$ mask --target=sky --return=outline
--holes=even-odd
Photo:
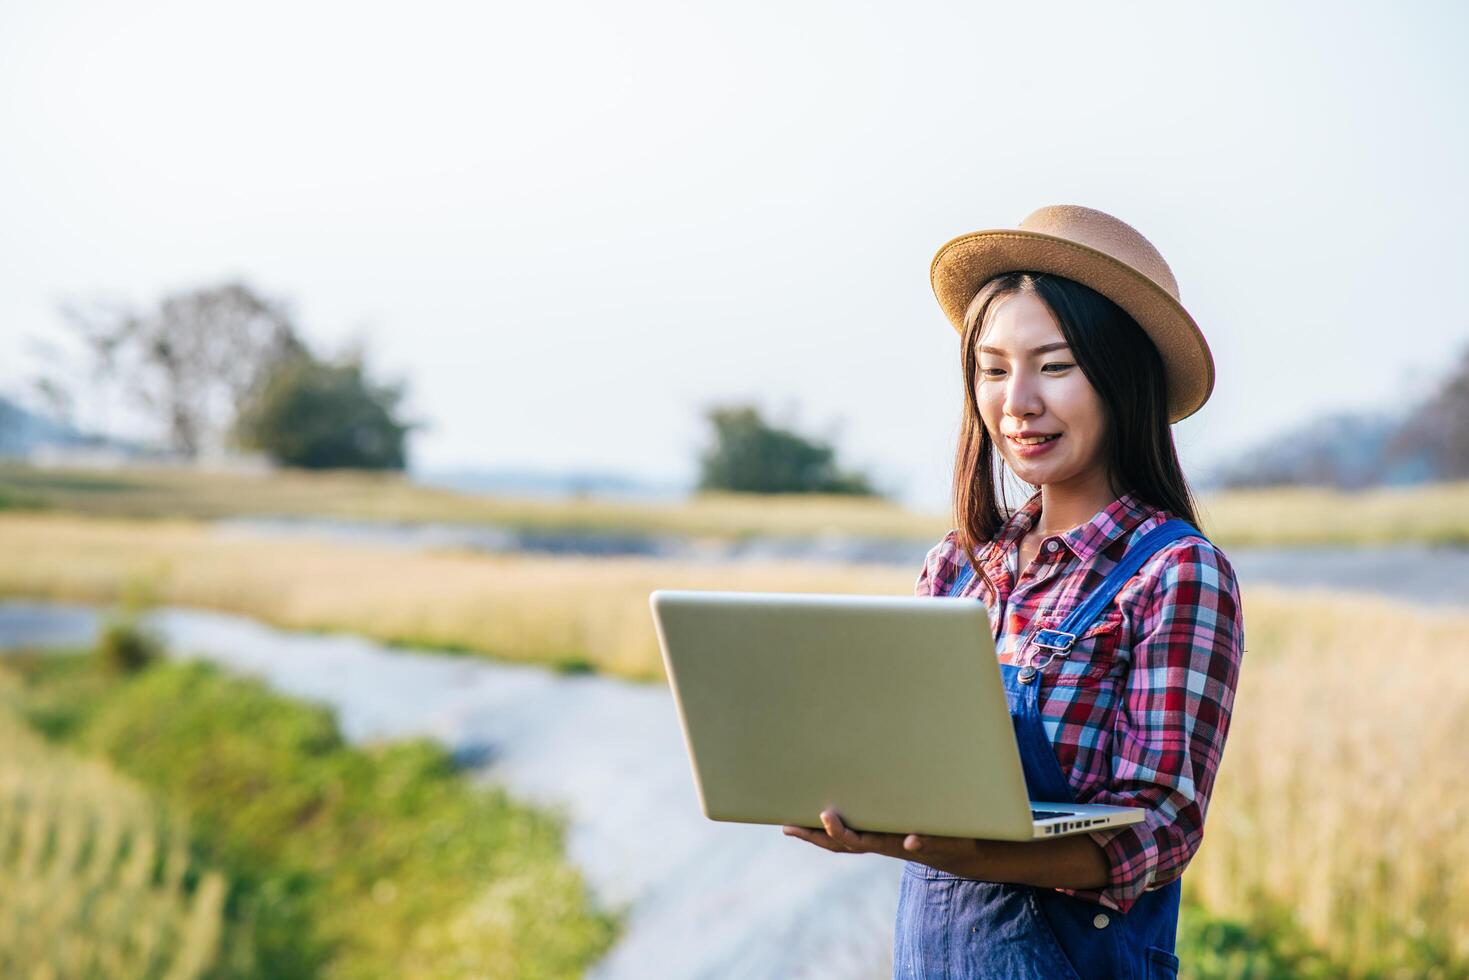
[[[971,230],[1013,226],[1043,204],[1086,204],[1129,222],[1162,252],[1211,348],[1218,378],[1210,402],[1173,430],[1190,475],[1329,411],[1409,411],[1444,375],[1469,338],[1469,299],[1458,284],[1469,261],[1469,126],[1465,126],[1469,8],[1456,4],[1125,4],[552,2],[534,3],[102,2],[0,0],[0,393],[22,394],[66,339],[59,304],[101,298],[146,307],[168,292],[237,278],[288,302],[305,337],[328,354],[361,338],[377,375],[408,382],[407,414],[426,424],[412,442],[413,468],[510,467],[615,471],[668,482],[693,479],[711,405],[751,400],[774,421],[835,442],[841,457],[917,508],[945,509],[962,400],[957,337],[934,301],[927,270],[938,246]],[[103,429],[132,425],[118,405],[81,410]]]

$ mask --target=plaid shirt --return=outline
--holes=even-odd
[[[1145,807],[1143,823],[1091,832],[1110,864],[1109,882],[1102,890],[1060,890],[1126,912],[1145,889],[1160,887],[1179,876],[1201,842],[1205,815],[1225,741],[1243,652],[1243,615],[1233,568],[1222,553],[1203,537],[1190,534],[1163,547],[1140,568],[1064,657],[1041,667],[1039,699],[1042,722],[1077,802]],[[1001,663],[1039,665],[1050,651],[1028,644],[1034,629],[1058,627],[1116,565],[1131,541],[1176,515],[1124,494],[1079,527],[1047,537],[1017,584],[1012,573],[1019,540],[1033,527],[1042,505],[1038,490],[977,553],[984,575],[973,575],[960,594],[986,603]],[[928,554],[914,590],[917,596],[945,596],[965,560],[952,530]]]

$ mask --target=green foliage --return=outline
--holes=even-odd
[[[101,670],[94,651],[78,651],[70,654],[30,652],[8,653],[1,662],[7,670],[2,676],[13,674],[23,681],[21,695],[12,706],[22,714],[28,724],[49,738],[64,741],[73,739],[118,684],[120,676]]]
[[[95,654],[102,669],[113,674],[129,674],[142,670],[156,661],[161,655],[161,643],[156,634],[143,628],[132,616],[113,617],[105,622],[98,639]]]
[[[706,416],[714,431],[714,442],[700,458],[699,489],[768,493],[828,493],[872,496],[876,494],[865,475],[840,471],[835,465],[835,451],[831,446],[770,425],[763,420],[755,408],[747,406],[712,408]]]
[[[1283,977],[1320,978],[1341,976],[1340,969],[1315,950],[1286,914],[1260,915],[1250,923],[1216,917],[1200,905],[1185,903],[1181,911],[1177,948],[1181,961],[1180,975],[1195,980],[1240,980]]]
[[[0,511],[11,510],[39,510],[44,508],[44,503],[40,498],[33,495],[18,493],[9,488],[0,486]]]
[[[278,364],[255,394],[243,406],[236,422],[235,436],[243,447],[262,451],[282,465],[312,469],[342,468],[402,471],[406,464],[405,438],[412,425],[399,420],[396,413],[404,392],[399,386],[379,385],[369,380],[359,357],[332,364],[304,354]]]
[[[1445,978],[1466,976],[1465,963],[1450,950],[1426,942],[1416,948],[1407,962],[1380,956],[1343,961],[1320,950],[1298,926],[1289,908],[1261,899],[1247,921],[1220,917],[1195,902],[1184,901],[1177,942],[1181,963],[1180,976],[1195,980],[1271,980],[1275,978],[1334,980],[1338,978]]]
[[[425,740],[361,749],[345,746],[329,711],[276,696],[258,682],[230,677],[203,663],[165,663],[122,679],[52,658],[18,661],[27,678],[24,706],[32,721],[110,759],[124,772],[159,791],[188,813],[202,860],[227,871],[235,887],[227,913],[226,948],[248,924],[256,965],[246,972],[222,966],[215,976],[331,977],[577,976],[609,947],[617,930],[613,918],[591,908],[581,878],[561,860],[558,821],[517,805],[498,789],[469,786],[444,750]]]

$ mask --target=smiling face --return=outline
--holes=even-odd
[[[1104,447],[1107,423],[1104,404],[1074,358],[1056,318],[1037,294],[1019,291],[995,300],[977,344],[976,399],[983,423],[1008,466],[1021,480],[1033,485],[1089,486],[1106,482]],[[1056,437],[1035,445],[1023,445],[1014,438],[1025,432]]]

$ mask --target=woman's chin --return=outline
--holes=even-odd
[[[1008,463],[1017,476],[1024,478],[1031,476],[1045,476],[1051,478],[1065,469],[1064,460],[1047,458],[1042,460],[1036,460],[1021,458],[1009,458]]]

